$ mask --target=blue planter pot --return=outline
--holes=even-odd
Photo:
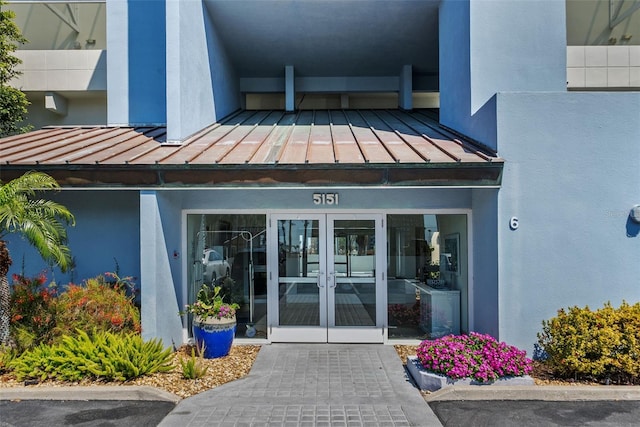
[[[236,319],[219,319],[209,318],[203,319],[197,316],[193,319],[193,332],[196,343],[199,348],[204,347],[204,358],[219,358],[228,355],[232,345],[236,327]]]

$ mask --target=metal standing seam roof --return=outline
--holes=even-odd
[[[90,170],[113,171],[140,170],[152,168],[174,170],[217,170],[238,171],[256,169],[277,170],[281,168],[297,170],[311,169],[370,168],[403,168],[416,169],[432,167],[448,169],[472,166],[480,167],[501,168],[503,160],[494,152],[441,126],[433,112],[426,110],[403,111],[399,110],[309,110],[296,112],[243,110],[217,123],[203,129],[180,143],[166,143],[166,127],[110,127],[100,126],[48,127],[28,133],[0,139],[0,173],[6,175],[7,170],[30,168],[49,170]]]

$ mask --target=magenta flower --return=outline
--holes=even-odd
[[[499,342],[490,336],[472,332],[468,335],[450,335],[434,340],[424,340],[417,349],[417,357],[425,369],[433,372],[442,374],[454,379],[465,378],[471,378],[480,382],[490,382],[502,377],[528,375],[532,370],[532,361],[526,357],[526,352],[518,349],[503,342]]]
[[[186,305],[185,309],[187,312],[202,318],[213,317],[218,319],[229,318],[229,319],[234,318],[236,311],[240,306],[236,303],[228,303],[224,302],[223,297],[220,293],[221,287],[217,286],[212,289],[208,285],[203,285],[197,295],[196,300],[194,303]]]

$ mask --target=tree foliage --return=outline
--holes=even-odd
[[[8,86],[0,86],[0,137],[3,137],[30,131],[33,127],[29,125],[23,126],[20,125],[26,118],[28,112],[27,107],[29,103],[25,94],[18,89]]]
[[[9,85],[11,80],[22,73],[16,68],[22,61],[13,54],[21,43],[26,43],[27,41],[22,35],[20,30],[14,22],[15,16],[14,12],[3,8],[5,1],[0,0],[0,137],[28,131],[32,126],[22,126],[18,125],[26,119],[28,100],[23,92]]]
[[[54,190],[60,187],[55,179],[45,173],[30,171],[20,177],[0,186],[0,240],[8,233],[17,233],[23,235],[38,251],[43,259],[59,266],[62,271],[66,271],[71,264],[70,250],[66,245],[67,240],[66,225],[75,225],[75,218],[66,207],[50,200],[36,198],[36,192],[42,190]]]
[[[12,262],[9,252],[3,239],[8,233],[16,233],[25,237],[36,249],[45,261],[57,265],[65,272],[72,264],[70,249],[66,246],[67,236],[65,225],[75,225],[75,218],[66,207],[49,200],[36,198],[37,191],[57,189],[59,186],[55,179],[45,173],[31,171],[5,184],[0,182],[0,345],[9,344],[9,302],[10,296],[7,275],[8,269]]]

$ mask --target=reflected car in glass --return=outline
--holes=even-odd
[[[204,251],[202,262],[203,262],[203,279],[204,283],[215,283],[220,278],[228,276],[230,273],[230,266],[225,257],[215,250],[210,249]]]

